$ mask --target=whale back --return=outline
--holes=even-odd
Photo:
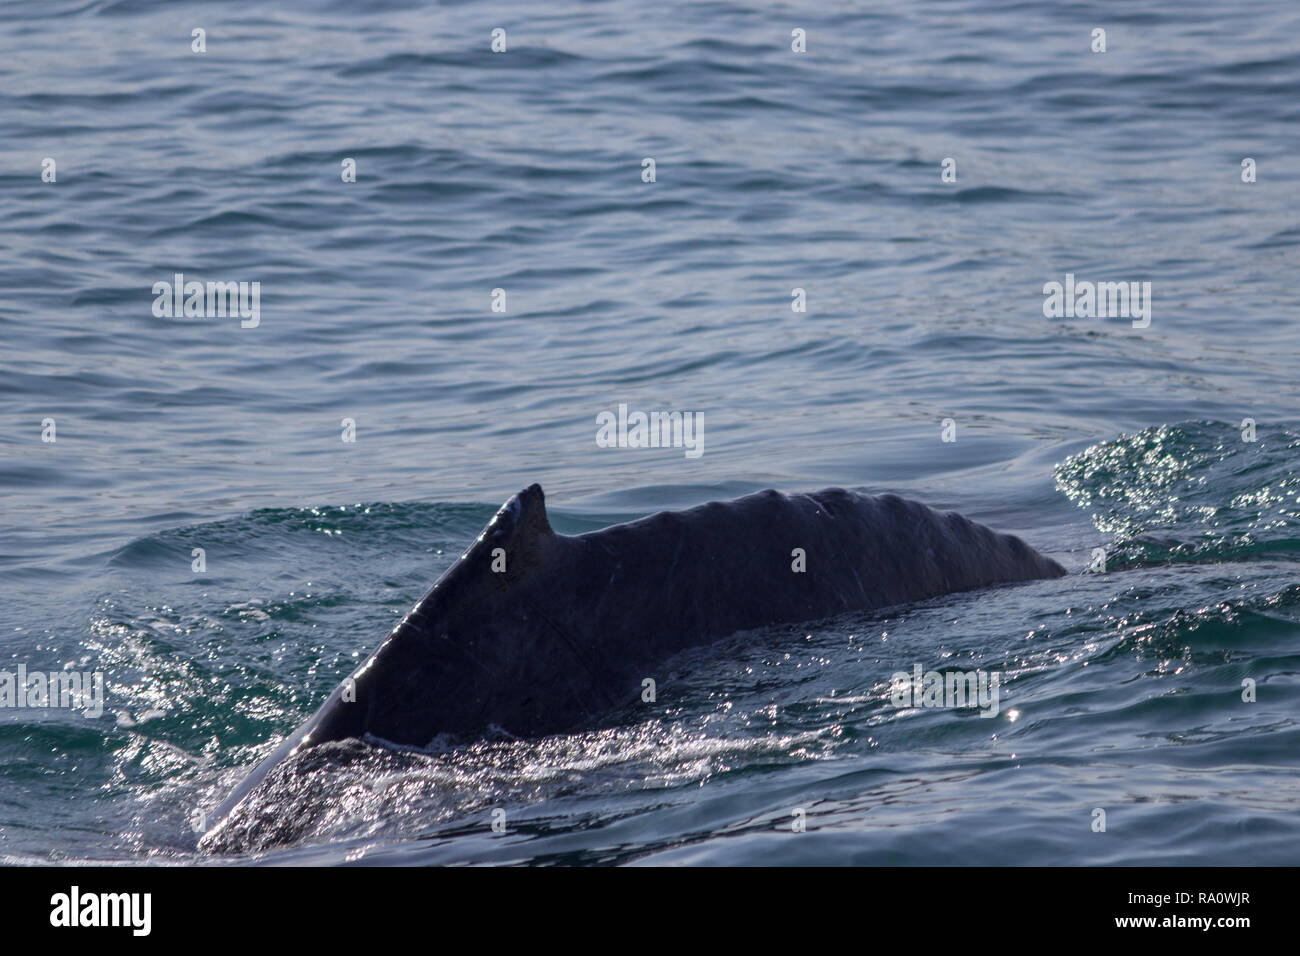
[[[999,534],[956,513],[944,513],[894,495],[868,496],[840,489],[792,495],[769,491],[643,519],[572,537],[556,534],[549,524],[542,489],[535,483],[509,499],[466,552],[447,570],[366,661],[318,710],[241,784],[216,814],[220,821],[283,759],[304,746],[367,735],[400,745],[425,746],[441,736],[470,737],[495,728],[519,736],[540,736],[585,726],[636,696],[648,669],[678,651],[762,626],[810,621],[856,610],[869,610],[1000,583],[1060,576],[1065,570],[1013,536]]]
[[[614,638],[604,658],[658,659],[677,650],[766,625],[798,623],[856,610],[870,610],[994,584],[1060,576],[1065,570],[1012,535],[999,534],[956,513],[944,513],[894,495],[868,496],[836,488],[815,493],[788,495],[768,490],[727,502],[715,502],[680,512],[669,512],[573,538],[582,548],[572,579],[583,583],[582,606],[597,647]]]
[[[541,487],[533,484],[509,500],[472,545],[405,617],[353,679],[354,700],[340,700],[320,718],[310,738],[314,742],[369,734],[398,744],[423,746],[439,735],[471,735],[495,727],[523,737],[569,730],[636,695],[646,666],[680,650],[767,625],[795,623],[901,604],[962,590],[1064,574],[1063,569],[1016,538],[893,495],[867,496],[837,488],[793,496],[771,491],[650,517],[573,537],[555,534],[549,523]]]

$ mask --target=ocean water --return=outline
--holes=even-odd
[[[1283,864],[1300,862],[1300,430],[1296,272],[1300,233],[1300,9],[1293,4],[932,2],[846,3],[162,3],[61,1],[0,7],[0,670],[99,671],[107,692],[100,716],[55,708],[0,709],[0,861],[443,863]],[[1066,578],[740,636],[668,663],[655,719],[617,714],[587,732],[532,741],[491,739],[417,753],[358,743],[322,748],[282,800],[283,831],[215,855],[197,852],[193,822],[323,701],[472,539],[508,494],[541,482],[556,530],[568,533],[769,487],[897,492],[1019,535],[1071,569]],[[1001,672],[1000,712],[892,706],[890,677],[915,666]],[[596,416],[622,405],[702,414],[704,450],[598,448]],[[1151,282],[1149,320],[1045,317],[1043,285],[1068,275],[1087,282]],[[258,320],[154,315],[154,283],[187,280],[260,283]]]

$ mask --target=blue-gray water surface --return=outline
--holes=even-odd
[[[0,861],[448,863],[1294,864],[1300,857],[1300,437],[1296,265],[1300,234],[1300,8],[1293,4],[937,2],[841,3],[152,3],[141,0],[58,0],[0,8],[0,667],[103,673],[104,709],[0,708]],[[292,839],[217,856],[197,851],[194,822],[329,694],[476,535],[506,496],[539,481],[557,531],[572,532],[765,488],[893,491],[1018,534],[1071,569],[1069,577],[734,638],[665,663],[657,703],[581,733],[402,752],[367,742],[324,748],[299,770]],[[917,666],[1002,673],[1000,711],[893,706],[891,674]],[[621,405],[701,414],[704,453],[597,446],[597,415]],[[1150,281],[1150,319],[1046,317],[1044,283]],[[155,283],[189,280],[260,283],[258,319],[156,315]]]

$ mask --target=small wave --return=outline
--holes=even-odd
[[[1108,567],[1130,567],[1169,563],[1276,560],[1293,560],[1300,549],[1297,521],[1300,517],[1300,476],[1296,472],[1296,451],[1300,446],[1300,434],[1289,425],[1258,425],[1250,442],[1248,430],[1214,421],[1158,426],[1092,446],[1066,460],[1056,470],[1056,486],[1080,507],[1088,510],[1098,531],[1115,536],[1113,550],[1107,559]]]

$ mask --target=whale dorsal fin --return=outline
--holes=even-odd
[[[484,537],[495,547],[502,547],[523,555],[533,551],[540,545],[555,537],[546,513],[544,492],[539,484],[534,483],[512,496],[498,511],[485,530]]]

